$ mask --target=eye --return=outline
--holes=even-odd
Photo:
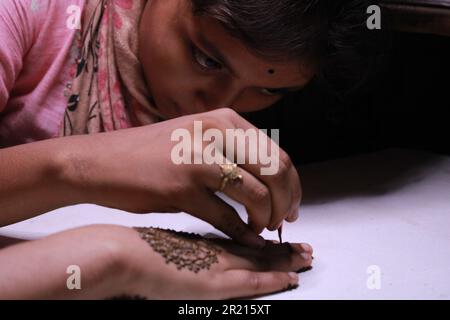
[[[193,47],[193,53],[195,61],[203,68],[209,70],[220,70],[223,68],[222,64],[221,64],[208,56],[202,52],[202,51],[195,47]]]

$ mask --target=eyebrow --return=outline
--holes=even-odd
[[[198,32],[196,34],[197,38],[201,45],[203,47],[212,55],[214,59],[218,60],[218,62],[225,66],[229,70],[231,74],[237,78],[239,77],[229,62],[229,61],[216,46],[209,41],[202,33]],[[300,90],[305,86],[298,85],[300,86],[287,87],[275,88],[270,88],[266,87],[265,89],[282,91],[284,93],[292,92]]]

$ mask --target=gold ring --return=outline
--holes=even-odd
[[[221,179],[222,177],[221,184],[219,189],[222,193],[225,189],[229,181],[234,182],[238,181],[242,181],[243,179],[242,175],[240,174],[240,170],[236,163],[229,163],[220,165],[221,172]]]

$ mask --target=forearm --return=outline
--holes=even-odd
[[[71,141],[64,138],[38,142],[0,150],[0,226],[6,225],[27,219],[40,214],[65,206],[72,205],[81,201],[78,194],[64,179],[62,157],[63,150],[67,150],[67,144]]]
[[[72,230],[53,235],[43,239],[14,245],[0,251],[0,299],[100,299],[113,297],[124,293],[132,277],[124,257],[121,241],[130,235],[135,236],[131,229],[113,226],[92,226]],[[77,284],[69,277],[78,275],[67,272],[69,266],[78,266],[80,271],[79,277],[81,289],[77,289],[67,285],[68,279],[70,284]]]

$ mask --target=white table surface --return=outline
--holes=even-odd
[[[312,243],[315,251],[314,270],[301,274],[299,290],[268,296],[261,299],[450,299],[450,158],[409,150],[387,150],[379,153],[305,166],[301,173],[305,195],[299,220],[293,224],[284,224],[284,241]],[[26,221],[0,229],[0,235],[30,239],[34,239],[62,230],[88,224],[104,223],[131,226],[156,226],[201,233],[220,233],[205,223],[186,214],[158,214],[136,215],[92,205],[81,205],[60,209]],[[368,266],[378,266],[381,272],[379,289],[368,289],[367,282],[370,276],[367,272]],[[263,236],[269,239],[277,239],[276,232],[264,232]],[[240,214],[245,215],[245,210],[239,205],[234,203]]]

